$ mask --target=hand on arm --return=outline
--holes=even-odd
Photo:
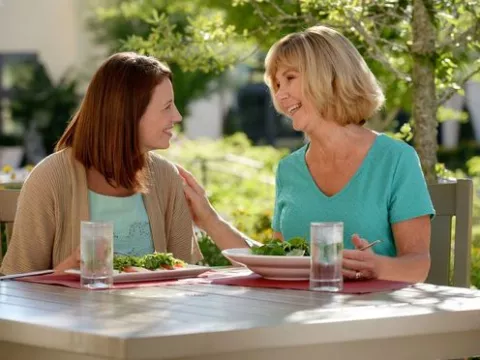
[[[184,191],[193,219],[197,226],[205,230],[221,250],[222,249],[248,247],[248,244],[251,240],[227,222],[223,220],[210,203],[205,191],[196,180],[191,173],[180,166],[176,165],[184,181]]]

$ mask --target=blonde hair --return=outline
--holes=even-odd
[[[264,79],[269,87],[276,110],[281,112],[275,96],[278,89],[276,77],[278,68],[283,66],[298,71],[301,77],[303,95],[312,102],[322,117],[328,120],[332,120],[342,125],[353,124],[361,125],[369,118],[383,105],[384,95],[375,77],[362,57],[350,41],[337,31],[324,26],[314,26],[304,31],[287,35],[274,44],[270,49],[265,60],[265,70]]]

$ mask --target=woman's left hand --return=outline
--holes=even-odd
[[[371,248],[362,251],[358,250],[343,250],[343,276],[346,278],[356,280],[373,279],[378,278],[378,257]],[[352,237],[352,241],[356,249],[360,249],[370,244],[367,240],[360,238],[356,233]]]

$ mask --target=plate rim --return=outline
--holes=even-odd
[[[271,255],[259,255],[250,253],[234,254],[228,254],[229,251],[234,250],[242,250],[242,251],[246,250],[250,250],[250,248],[230,248],[232,249],[228,249],[222,250],[222,255],[226,256],[230,256],[247,257],[259,259],[278,259],[278,260],[287,258],[299,260],[302,259],[306,259],[310,260],[310,256],[299,256]]]
[[[212,269],[210,266],[190,264],[187,264],[187,267],[183,268],[178,268],[170,270],[161,271],[139,272],[124,272],[113,275],[113,280],[123,281],[125,278],[146,276],[153,276],[153,274],[169,274],[175,278],[175,275],[181,276],[188,276],[188,274],[182,275],[182,273],[196,272],[198,271],[199,273],[195,275],[197,276]],[[67,269],[62,272],[67,274],[80,276],[81,274],[80,269]]]

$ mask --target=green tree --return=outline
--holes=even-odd
[[[246,58],[249,54],[263,51],[284,34],[317,24],[323,24],[339,29],[354,42],[384,86],[387,94],[387,104],[380,116],[372,121],[378,127],[387,127],[401,108],[411,112],[415,147],[419,154],[427,180],[433,183],[436,179],[435,170],[437,145],[437,114],[441,105],[461,87],[465,81],[480,71],[480,14],[480,4],[475,0],[236,0],[203,0],[204,9],[189,18],[184,32],[176,31],[164,16],[153,16],[150,23],[155,25],[148,36],[141,38],[132,36],[127,42],[130,47],[183,58],[178,64],[186,70],[197,69],[208,71],[222,69]],[[158,38],[165,29],[169,35],[170,49],[158,49]],[[183,6],[188,1],[177,1],[176,5]]]
[[[190,19],[203,8],[200,1],[191,1],[187,3],[164,0],[110,0],[105,2],[105,6],[96,8],[93,16],[88,21],[97,43],[106,45],[111,52],[135,50],[146,54],[157,55],[159,59],[166,62],[170,67],[174,75],[175,101],[180,113],[188,115],[188,104],[193,100],[201,96],[211,88],[212,80],[217,79],[221,76],[221,68],[216,66],[215,71],[206,72],[196,68],[186,66],[182,52],[177,52],[176,39],[186,37]],[[131,46],[131,42],[136,43],[143,38],[148,38],[151,45],[150,47]],[[131,41],[126,41],[129,37]]]
[[[11,112],[13,120],[22,126],[25,131],[33,125],[42,137],[44,147],[47,154],[53,153],[56,143],[63,133],[69,119],[74,113],[78,105],[79,101],[77,94],[77,80],[71,76],[71,72],[67,72],[56,82],[52,81],[44,65],[36,61],[17,64],[12,71],[13,83],[11,90],[13,94],[13,101],[11,105]]]

